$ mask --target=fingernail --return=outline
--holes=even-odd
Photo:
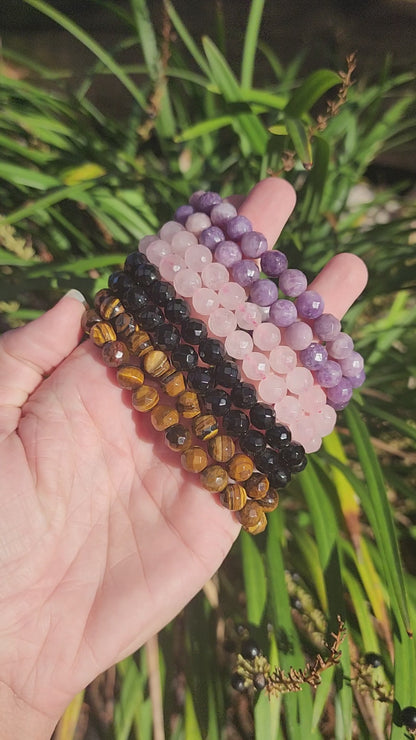
[[[81,303],[86,307],[88,307],[88,303],[86,299],[82,293],[79,290],[75,289],[71,289],[62,297],[65,298],[70,298],[76,300]]]

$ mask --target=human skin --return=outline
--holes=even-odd
[[[169,622],[219,568],[240,530],[232,514],[217,504],[217,499],[199,488],[197,477],[182,470],[177,455],[161,443],[160,434],[152,429],[148,417],[131,410],[127,392],[118,389],[111,371],[99,361],[99,351],[88,342],[81,343],[80,321],[85,306],[69,295],[33,323],[0,336],[0,608],[0,740],[47,740],[70,699],[99,673],[131,653]],[[273,245],[295,205],[295,194],[289,183],[271,177],[255,186],[239,209]],[[311,284],[325,299],[325,310],[341,317],[365,287],[367,273],[363,262],[353,255],[345,254],[334,257]]]

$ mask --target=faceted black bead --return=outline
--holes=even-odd
[[[207,328],[205,324],[201,320],[191,318],[183,322],[181,328],[181,332],[183,340],[188,343],[192,345],[198,345],[202,340],[206,339],[207,335]]]
[[[291,478],[291,474],[288,468],[280,463],[279,466],[275,467],[268,475],[269,481],[271,486],[275,488],[282,488],[286,486],[290,482]]]
[[[108,287],[113,291],[120,297],[126,292],[126,290],[134,284],[132,277],[125,272],[121,270],[111,274],[108,279]]]
[[[407,706],[401,711],[400,716],[401,723],[409,730],[416,730],[416,707],[412,706]]]
[[[307,458],[306,453],[301,459],[298,463],[293,463],[290,465],[290,469],[292,473],[298,473],[305,469],[306,466],[308,461]]]
[[[231,396],[233,404],[239,408],[245,409],[249,409],[253,407],[257,402],[257,396],[255,387],[251,383],[243,382],[239,382],[241,383],[236,383],[232,389]]]
[[[249,426],[249,420],[247,416],[242,411],[238,410],[230,410],[223,418],[223,425],[224,431],[232,437],[240,437],[247,433]]]
[[[254,459],[257,468],[262,472],[268,476],[272,473],[274,469],[281,467],[280,457],[278,452],[270,448],[267,448],[257,454]]]
[[[297,465],[303,460],[305,456],[305,452],[304,447],[300,444],[296,442],[291,442],[288,446],[281,451],[281,458],[288,467],[292,470],[293,465]]]
[[[275,423],[275,413],[274,409],[270,406],[266,404],[262,403],[256,403],[250,410],[250,418],[252,425],[260,429],[270,429]]]
[[[215,388],[209,391],[208,391],[204,398],[204,404],[206,411],[213,414],[214,416],[219,417],[224,416],[229,410],[231,406],[231,400],[229,395],[222,389]]]
[[[213,368],[207,367],[197,366],[189,370],[187,380],[188,389],[196,391],[198,394],[203,395],[214,387],[215,378]]]
[[[160,280],[160,274],[157,268],[153,265],[149,263],[144,263],[137,265],[133,273],[133,277],[138,284],[143,287],[150,287],[151,283],[156,280]]]
[[[133,285],[132,287],[129,287],[123,296],[123,302],[126,309],[130,312],[135,314],[139,311],[148,306],[152,305],[148,295],[145,290],[137,285]]]
[[[154,337],[154,341],[158,348],[164,351],[170,351],[174,349],[178,346],[180,339],[180,334],[177,328],[172,324],[161,324],[156,330]]]
[[[216,384],[223,386],[227,388],[232,388],[235,384],[239,382],[240,378],[240,372],[238,367],[236,363],[232,361],[226,361],[216,366]]]
[[[251,639],[247,639],[242,642],[241,649],[241,653],[242,657],[249,661],[260,655],[260,649],[256,642]]]
[[[152,299],[156,305],[163,307],[171,300],[175,298],[176,294],[174,287],[170,283],[160,280],[154,280],[151,285],[149,289],[149,293]]]
[[[234,672],[231,677],[231,684],[232,688],[241,693],[243,693],[245,689],[245,681],[244,677],[240,674],[236,672]]]
[[[226,354],[224,345],[220,340],[208,338],[200,341],[198,352],[201,360],[210,365],[217,365],[222,362]]]
[[[383,659],[382,658],[379,654],[373,652],[369,652],[364,655],[364,663],[368,666],[374,668],[380,667],[383,663]]]
[[[141,329],[147,332],[150,331],[150,332],[154,331],[159,326],[164,323],[164,317],[161,309],[153,305],[151,305],[144,308],[138,312],[134,312],[134,316],[136,319]]]
[[[175,298],[167,302],[164,308],[165,312],[166,319],[171,322],[175,324],[182,324],[182,322],[188,319],[190,315],[190,310],[188,304],[183,300],[179,298]]]
[[[130,274],[134,273],[135,270],[138,265],[149,263],[147,257],[143,254],[137,251],[130,254],[126,259],[124,265],[124,271]]]
[[[291,440],[291,434],[289,429],[283,425],[279,424],[276,424],[267,430],[265,435],[267,443],[273,448],[278,450],[284,447],[288,446]]]
[[[263,434],[258,431],[253,429],[249,429],[247,433],[242,437],[240,439],[239,443],[242,451],[249,456],[253,456],[259,453],[265,449],[266,445],[265,439]]]
[[[191,345],[181,344],[173,350],[171,356],[171,360],[172,364],[177,370],[188,371],[197,366],[198,362],[198,355],[196,351]]]

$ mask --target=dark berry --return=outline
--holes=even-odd
[[[200,341],[198,352],[201,360],[210,365],[217,365],[223,361],[226,354],[224,344],[220,340],[209,338],[207,338]]]
[[[196,351],[192,346],[185,344],[181,344],[173,350],[171,356],[171,361],[174,367],[179,370],[188,371],[198,365],[198,355]]]
[[[263,403],[256,403],[250,410],[250,419],[252,424],[257,428],[267,430],[274,426],[275,422],[275,412],[273,408],[267,404]]]
[[[221,417],[229,411],[231,404],[231,400],[229,395],[224,389],[215,388],[209,391],[208,391],[204,398],[204,403],[206,411],[217,417]]]
[[[291,439],[291,434],[289,429],[283,425],[279,424],[276,424],[267,430],[265,435],[267,443],[273,448],[279,450],[286,446],[290,443]]]
[[[253,684],[256,690],[260,691],[265,688],[266,684],[266,680],[264,674],[263,674],[259,672],[253,677]]]
[[[183,322],[181,328],[182,337],[184,341],[192,345],[199,345],[202,340],[206,339],[207,335],[207,328],[205,324],[201,321],[197,319],[190,318]]]
[[[245,688],[245,681],[244,677],[240,674],[236,672],[232,674],[231,679],[231,686],[237,691],[241,693],[244,692]]]
[[[383,664],[382,657],[378,654],[373,652],[369,652],[364,655],[364,663],[368,666],[373,668],[377,668]]]
[[[239,382],[240,376],[240,372],[238,367],[236,363],[232,361],[226,361],[216,366],[216,384],[228,388],[233,388],[235,384]]]
[[[416,707],[413,706],[409,706],[404,708],[401,712],[400,717],[401,723],[409,730],[416,730]]]
[[[249,429],[247,433],[242,437],[240,439],[240,447],[242,451],[249,456],[254,455],[264,450],[266,446],[264,435],[260,432],[253,429]]]
[[[147,257],[143,254],[137,251],[130,254],[126,259],[124,265],[124,271],[130,274],[134,273],[135,270],[138,265],[148,263]]]
[[[248,660],[252,660],[259,655],[261,651],[259,647],[255,641],[251,639],[247,639],[242,642],[241,649],[241,653],[242,657]]]
[[[160,280],[160,274],[157,268],[153,265],[149,263],[145,263],[141,264],[138,264],[134,270],[133,275],[134,280],[142,287],[150,287],[152,282],[156,280]]]
[[[213,369],[209,367],[196,366],[189,371],[187,381],[189,389],[197,392],[198,394],[203,395],[214,387],[215,375],[214,377]]]
[[[239,408],[244,409],[249,409],[253,407],[257,402],[257,396],[255,387],[251,383],[243,382],[239,382],[241,383],[236,383],[232,389],[231,398],[234,405]]]
[[[232,437],[240,437],[248,432],[249,425],[249,420],[247,416],[241,411],[237,410],[230,410],[223,418],[223,425],[224,431]]]
[[[151,285],[149,289],[149,293],[152,299],[156,305],[163,307],[171,300],[175,298],[176,294],[174,287],[170,283],[160,280],[154,280]]]
[[[142,330],[152,332],[159,326],[164,323],[164,317],[161,309],[154,305],[150,305],[137,312],[134,312],[134,317],[136,318],[139,325]]]
[[[178,329],[172,324],[161,324],[156,330],[154,337],[154,341],[158,348],[164,351],[170,351],[174,349],[178,346],[180,339],[180,335]]]
[[[183,300],[179,298],[175,298],[167,302],[164,307],[166,319],[171,322],[175,324],[180,324],[184,321],[188,319],[190,315],[190,310],[188,304]]]

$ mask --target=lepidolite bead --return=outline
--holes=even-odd
[[[314,323],[314,331],[317,337],[322,341],[333,341],[337,337],[341,330],[341,323],[338,318],[337,318],[331,314],[323,314],[317,318]]]
[[[166,405],[159,404],[151,411],[151,422],[154,428],[158,431],[163,431],[170,427],[179,423],[179,415],[176,409]]]
[[[89,334],[91,329],[93,325],[98,323],[102,321],[100,315],[93,309],[89,309],[84,312],[81,321],[81,326],[84,333]]]
[[[212,250],[221,242],[225,240],[225,236],[223,231],[217,226],[210,226],[202,231],[200,235],[200,243],[205,246]]]
[[[155,378],[159,378],[169,371],[172,367],[168,357],[162,350],[152,350],[145,355],[143,361],[143,365],[145,372]]]
[[[233,386],[231,393],[231,400],[234,405],[241,409],[250,409],[257,401],[257,396],[255,386],[250,383],[244,382],[238,382]]]
[[[269,277],[278,277],[288,266],[288,261],[286,256],[280,250],[273,250],[267,251],[261,256],[261,270]]]
[[[120,386],[125,389],[129,389],[133,390],[142,386],[144,382],[144,374],[142,370],[138,367],[133,365],[124,365],[119,367],[117,371],[117,381]]]
[[[229,461],[235,453],[235,444],[232,438],[227,435],[219,434],[208,441],[208,451],[210,455],[215,461],[224,463]]]
[[[230,203],[224,201],[219,204],[214,206],[211,211],[210,216],[212,224],[219,226],[223,228],[230,219],[235,217],[237,214],[236,208]]]
[[[109,320],[113,319],[118,315],[124,313],[125,309],[120,300],[117,296],[112,296],[107,297],[103,299],[100,305],[99,312],[101,316],[104,320]]]
[[[316,379],[318,384],[324,388],[330,388],[336,386],[340,381],[342,377],[342,371],[341,367],[339,363],[333,360],[327,360],[323,367],[319,368],[316,374]]]
[[[183,300],[179,298],[174,298],[166,303],[164,307],[165,315],[166,319],[170,322],[174,324],[181,324],[189,318],[190,314],[190,310],[188,304]]]
[[[276,424],[265,432],[265,437],[267,442],[273,449],[278,450],[288,446],[291,441],[291,435],[290,430],[285,426],[280,424]]]
[[[181,424],[178,423],[171,426],[166,430],[165,439],[166,444],[172,451],[179,452],[185,452],[191,445],[191,434],[189,430]]]
[[[351,376],[349,379],[353,388],[358,388],[365,382],[366,376],[366,375],[363,369],[357,376]]]
[[[215,379],[214,368],[208,367],[196,366],[189,371],[187,380],[189,389],[196,391],[200,395],[205,395],[206,392],[214,387],[215,383]]]
[[[267,524],[267,520],[264,512],[259,505],[257,501],[249,499],[241,511],[237,512],[236,516],[245,530],[253,534],[259,533],[264,530]]]
[[[307,290],[299,296],[295,302],[299,317],[309,320],[315,319],[322,315],[324,308],[324,302],[321,296],[315,291],[311,290]]]
[[[338,360],[345,359],[353,350],[353,342],[350,336],[344,332],[340,332],[335,339],[329,342],[326,347],[329,355],[332,359]]]
[[[247,501],[247,494],[245,488],[238,483],[229,483],[220,495],[220,501],[223,506],[231,511],[238,511],[243,508]]]
[[[231,361],[226,361],[216,366],[215,373],[215,380],[216,384],[228,388],[233,388],[240,380],[240,372],[238,366],[235,362]]]
[[[222,203],[222,199],[220,195],[213,191],[207,191],[200,195],[198,200],[197,205],[198,210],[204,213],[210,214],[213,207]]]
[[[236,453],[227,464],[227,469],[230,477],[237,482],[243,482],[249,479],[254,470],[254,464],[251,458],[242,453]]]
[[[257,430],[249,429],[247,433],[241,437],[239,441],[240,447],[243,453],[251,456],[256,454],[262,451],[266,448],[266,442],[263,434]]]
[[[278,289],[275,283],[268,279],[260,279],[251,284],[250,289],[250,300],[260,306],[270,306],[278,300]]]
[[[202,441],[206,441],[214,437],[218,434],[218,422],[212,414],[201,414],[193,419],[192,426],[193,431],[196,437]]]
[[[343,410],[347,405],[351,399],[352,395],[352,385],[350,379],[346,377],[342,377],[340,382],[336,386],[327,389],[327,403],[332,406],[336,410]]]
[[[268,247],[266,238],[262,233],[254,231],[249,231],[244,233],[240,242],[241,250],[245,258],[258,259],[267,251]]]
[[[145,331],[153,331],[159,326],[164,323],[164,318],[163,313],[159,307],[153,305],[149,305],[137,312],[134,312],[134,315],[141,329]]]
[[[248,430],[249,426],[249,420],[247,416],[242,411],[236,410],[230,410],[223,418],[223,427],[225,432],[229,435],[236,438],[240,437],[245,434]]]
[[[102,348],[102,358],[105,364],[111,367],[117,367],[129,361],[129,352],[127,347],[120,339],[115,341],[106,343]]]
[[[130,350],[135,356],[139,357],[143,357],[150,352],[154,350],[153,344],[148,333],[144,331],[137,331],[129,336],[127,340],[127,344]]]
[[[363,369],[364,365],[364,361],[362,356],[356,351],[352,351],[346,358],[340,360],[340,365],[344,376],[349,378],[358,376]]]
[[[184,469],[190,472],[200,473],[205,469],[208,464],[208,458],[207,454],[204,449],[198,446],[192,446],[182,453],[181,458],[181,462]]]
[[[278,327],[283,328],[288,327],[296,321],[297,317],[297,310],[295,304],[285,299],[278,299],[271,305],[269,317],[270,317],[270,321]]]
[[[180,334],[177,328],[172,324],[163,324],[157,328],[154,335],[154,342],[156,346],[160,349],[164,351],[171,351],[176,348],[179,344],[180,340]]]
[[[263,403],[256,403],[250,410],[250,420],[253,425],[257,428],[266,430],[271,428],[274,426],[276,415],[274,409],[268,405]]]
[[[175,220],[184,225],[187,219],[194,211],[193,207],[187,204],[181,206],[176,209],[174,217],[175,217]]]
[[[182,414],[184,418],[191,419],[197,416],[201,413],[201,409],[198,396],[194,391],[186,390],[178,396],[176,404],[178,412]]]
[[[246,481],[245,486],[247,494],[250,498],[258,500],[264,498],[267,494],[269,490],[269,480],[266,475],[258,472],[254,472],[248,480]]]
[[[217,263],[224,265],[227,269],[231,269],[234,264],[241,261],[242,255],[240,248],[235,242],[227,240],[222,242],[221,242],[215,247],[214,256]]]
[[[218,388],[214,388],[206,393],[204,397],[204,404],[206,411],[213,414],[216,417],[220,417],[227,413],[231,406],[231,399],[229,395],[225,390]]]
[[[225,469],[218,465],[213,464],[208,466],[201,472],[200,477],[201,484],[209,491],[213,493],[223,491],[226,487],[228,483],[228,477],[227,472]]]
[[[152,410],[159,402],[159,395],[157,390],[153,387],[146,385],[142,385],[141,387],[133,391],[132,396],[132,404],[135,409],[141,412],[146,412]]]
[[[246,233],[252,231],[252,225],[250,221],[244,216],[238,215],[233,218],[227,221],[226,226],[226,231],[228,238],[232,240],[236,240],[240,239]]]
[[[279,503],[279,495],[278,491],[274,488],[270,488],[266,494],[258,502],[261,507],[264,511],[268,513],[274,511],[278,507]]]
[[[279,289],[288,296],[291,297],[296,297],[307,290],[307,279],[304,273],[299,270],[289,268],[282,272],[279,277]]]
[[[195,349],[191,345],[185,344],[181,344],[173,350],[171,356],[171,361],[174,367],[181,370],[188,371],[193,368],[197,366],[198,362],[198,355]]]
[[[259,268],[254,261],[246,259],[233,265],[231,272],[232,279],[243,287],[247,288],[248,287],[259,278],[260,274]]]
[[[166,394],[171,397],[176,397],[182,393],[185,389],[185,379],[182,372],[178,371],[175,371],[168,373],[159,379],[161,386]]]
[[[207,329],[206,325],[201,320],[195,319],[190,318],[182,322],[181,328],[181,332],[183,340],[187,343],[191,345],[199,345],[202,340],[206,339],[207,335]]]
[[[90,337],[95,345],[100,347],[104,345],[108,342],[113,342],[117,339],[116,334],[112,325],[107,322],[101,321],[100,322],[93,324],[90,329]]]
[[[313,341],[308,347],[303,350],[301,350],[299,355],[301,363],[310,370],[317,371],[326,364],[328,357],[328,352],[322,344]]]

